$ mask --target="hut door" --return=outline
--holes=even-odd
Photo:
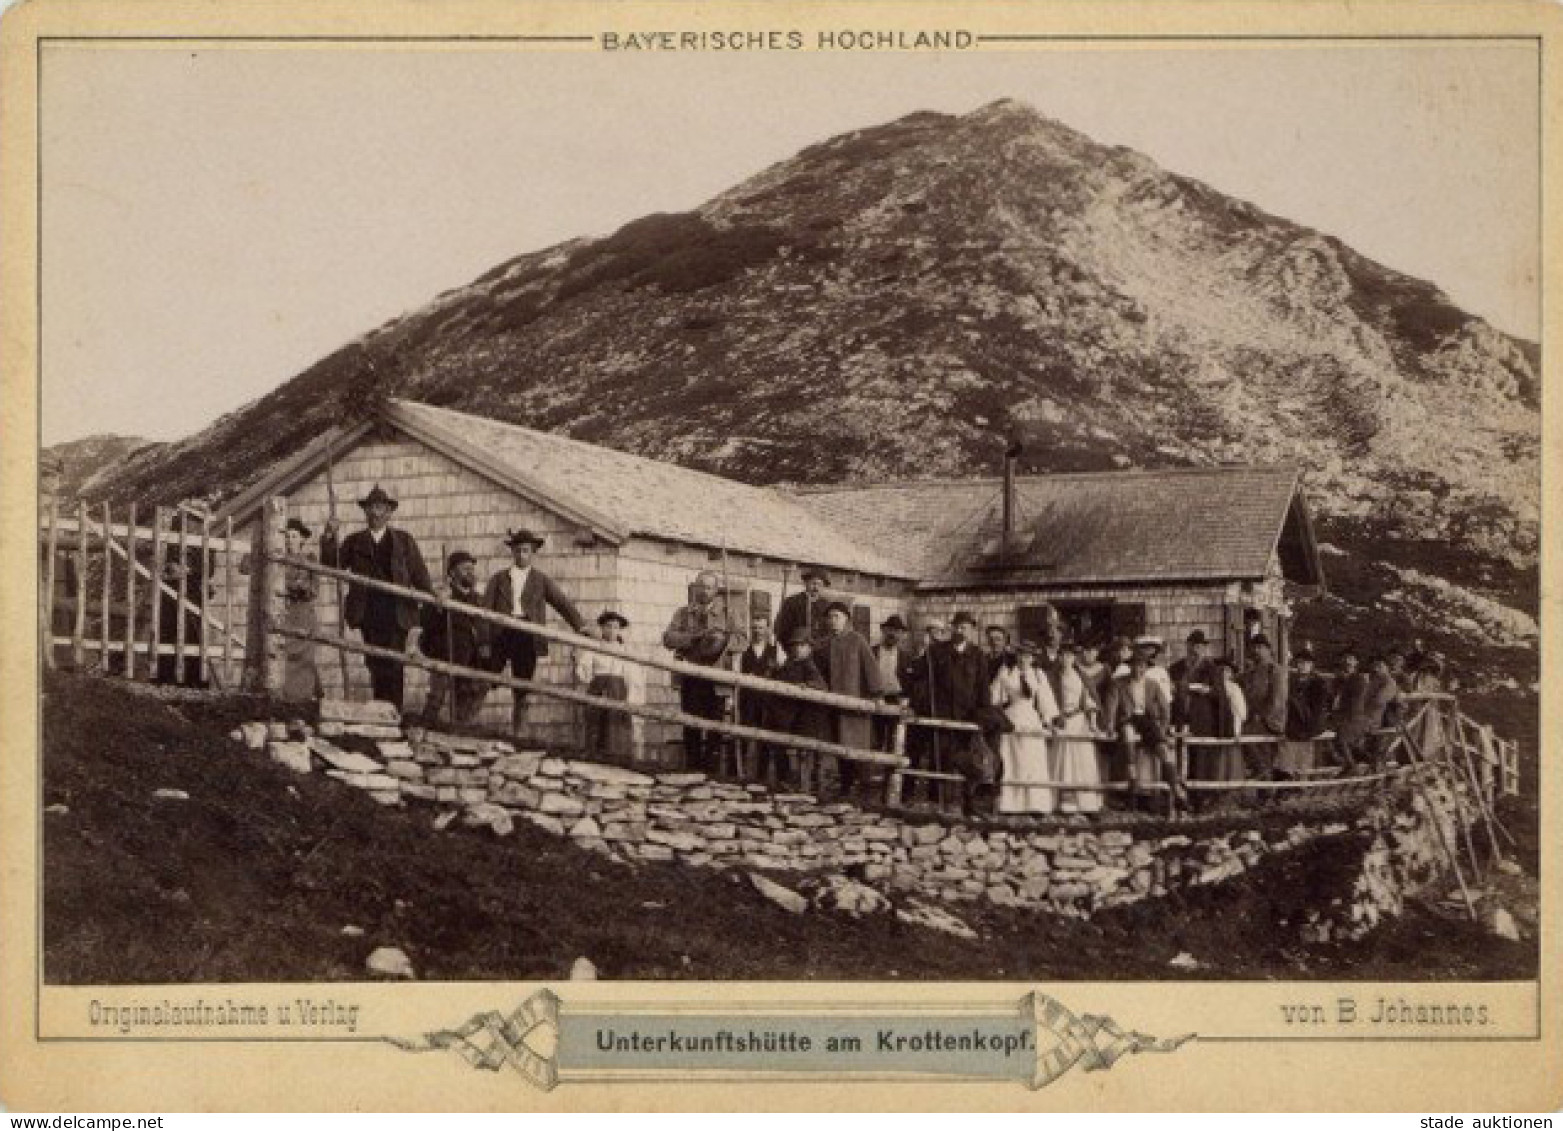
[[[1241,670],[1245,664],[1244,647],[1244,606],[1230,602],[1225,607],[1225,655]]]

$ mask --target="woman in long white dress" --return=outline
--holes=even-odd
[[[1076,788],[1059,788],[1059,812],[1093,813],[1102,810],[1104,797],[1100,790],[1088,787],[1101,785],[1104,779],[1097,743],[1086,739],[1070,739],[1070,735],[1088,735],[1095,732],[1100,705],[1095,692],[1077,669],[1077,653],[1074,648],[1065,648],[1060,655],[1056,670],[1060,738],[1053,741],[1052,779]]]
[[[1014,662],[1001,665],[990,686],[990,703],[1002,711],[1014,729],[1002,735],[999,754],[1004,771],[995,808],[1002,813],[1051,813],[1056,805],[1056,793],[1051,787],[1019,784],[1050,780],[1049,738],[1036,732],[1052,729],[1059,712],[1051,687],[1044,673],[1035,666],[1036,647],[1027,641],[1017,646]]]

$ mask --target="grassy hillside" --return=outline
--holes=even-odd
[[[266,702],[235,697],[163,699],[148,689],[109,680],[51,674],[45,689],[44,803],[67,811],[45,813],[45,977],[55,983],[360,980],[371,949],[400,946],[424,979],[564,979],[577,956],[589,957],[606,979],[1069,979],[1262,978],[1505,979],[1534,973],[1534,946],[1501,941],[1436,907],[1423,907],[1359,945],[1319,947],[1292,944],[1301,910],[1348,863],[1338,844],[1316,843],[1220,888],[1077,922],[998,908],[957,910],[982,936],[974,943],[881,917],[862,920],[786,913],[759,897],[742,875],[655,865],[631,867],[610,863],[522,823],[509,839],[455,825],[436,833],[428,810],[383,810],[365,795],[320,775],[298,776],[242,749],[226,735],[237,722],[267,716]],[[1187,973],[1167,964],[1182,951],[1207,965]],[[157,789],[183,790],[188,800],[157,798]]]

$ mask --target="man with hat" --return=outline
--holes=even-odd
[[[818,658],[821,671],[831,693],[877,701],[883,690],[877,661],[866,639],[851,627],[851,608],[843,601],[831,601],[826,608],[830,635]],[[835,741],[844,746],[868,750],[872,745],[872,716],[846,710],[836,711]],[[846,796],[868,782],[867,774],[860,774],[858,764],[850,759],[840,759],[838,773],[841,792]]]
[[[1173,681],[1168,671],[1160,664],[1160,657],[1164,649],[1163,639],[1153,635],[1143,635],[1136,640],[1136,650],[1145,655],[1147,668],[1146,676],[1160,686],[1166,701],[1170,704],[1174,691]]]
[[[1169,671],[1173,688],[1171,699],[1171,721],[1175,728],[1186,728],[1195,737],[1216,737],[1219,715],[1217,697],[1220,679],[1215,664],[1208,656],[1208,638],[1203,630],[1195,629],[1187,635],[1185,656],[1174,663]]]
[[[907,630],[906,624],[899,614],[892,614],[880,623],[881,642],[873,646],[872,651],[880,676],[881,695],[887,704],[899,705],[905,702],[905,695],[899,674],[907,656],[902,646]],[[893,740],[894,726],[889,717],[875,716],[873,720],[874,728],[874,741],[876,749],[889,750]]]
[[[429,657],[466,667],[477,668],[485,665],[489,651],[487,640],[487,623],[467,615],[425,604],[422,610],[422,631],[418,646]],[[488,691],[488,685],[480,680],[450,676],[437,671],[430,674],[429,688],[422,714],[426,726],[438,726],[441,712],[454,687],[453,713],[456,724],[468,724],[476,718]],[[448,601],[478,607],[483,605],[483,596],[476,583],[476,558],[466,550],[456,550],[448,556],[446,567]]]
[[[1285,732],[1288,693],[1286,670],[1276,661],[1270,639],[1262,633],[1254,636],[1248,641],[1249,660],[1240,681],[1249,714],[1244,730],[1245,735],[1280,738]],[[1279,748],[1264,744],[1245,744],[1243,748],[1245,762],[1250,779],[1265,780],[1272,776]]]
[[[377,484],[358,503],[365,513],[366,527],[338,542],[339,522],[332,517],[325,525],[321,541],[321,560],[326,565],[405,588],[433,592],[432,582],[416,539],[408,532],[388,524],[399,503]],[[343,615],[347,627],[360,630],[365,644],[398,652],[406,651],[410,632],[421,624],[420,603],[374,589],[350,584],[344,600]],[[404,691],[404,666],[400,659],[365,657],[374,699],[388,701],[401,710]]]
[[[1315,670],[1315,655],[1305,644],[1293,656],[1294,670],[1290,680],[1286,732],[1288,739],[1300,741],[1311,740],[1328,730],[1328,717],[1332,691],[1328,680]]]
[[[819,652],[830,635],[826,610],[828,602],[826,592],[831,580],[823,568],[809,565],[801,571],[805,589],[782,600],[775,622],[775,635],[778,640],[787,641],[798,626],[809,629],[814,651]]]
[[[742,649],[748,641],[746,633],[732,624],[725,595],[720,593],[720,580],[714,572],[703,569],[692,584],[690,604],[676,610],[662,638],[663,646],[673,651],[676,658],[688,663],[709,667],[721,667],[730,652]],[[714,681],[682,673],[678,677],[681,712],[704,719],[719,720],[723,712],[722,698]],[[714,772],[721,738],[715,733],[699,727],[684,726],[683,739],[687,768]]]
[[[532,563],[535,555],[547,539],[525,528],[508,532],[504,543],[512,552],[512,566],[491,576],[484,594],[483,605],[492,611],[537,624],[546,624],[546,608],[552,606],[577,633],[585,633],[585,620],[559,584]],[[513,679],[532,680],[539,658],[548,656],[548,641],[523,630],[502,628],[492,635],[492,661],[499,672],[508,666]],[[519,736],[526,716],[527,692],[512,688],[512,731]]]
[[[988,701],[988,682],[986,678],[986,659],[979,646],[979,625],[972,613],[960,611],[951,618],[956,634],[951,642],[933,651],[933,694],[936,718],[976,723],[979,709]],[[968,776],[963,801],[965,810],[972,813],[980,790],[991,783],[982,780],[987,760],[980,757],[984,743],[979,745],[980,735],[958,731],[942,735],[938,741],[949,746],[947,767],[959,769]]]
[[[579,648],[576,655],[575,674],[590,696],[632,703],[645,703],[645,682],[643,666],[629,659]],[[628,765],[634,761],[636,744],[636,717],[621,711],[588,706],[584,713],[583,746],[588,755],[613,763]],[[623,631],[630,626],[624,614],[608,609],[597,617],[600,637],[604,642],[623,646]]]

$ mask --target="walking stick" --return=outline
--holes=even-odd
[[[724,627],[726,631],[723,654],[719,661],[726,658],[726,650],[731,641],[732,619],[727,545],[724,537],[721,542],[720,547],[722,570],[722,600]],[[737,776],[741,779],[746,778],[745,770],[744,741],[734,739],[732,745]],[[737,723],[741,716],[740,698],[741,689],[733,685],[731,698],[732,708],[732,722]]]

